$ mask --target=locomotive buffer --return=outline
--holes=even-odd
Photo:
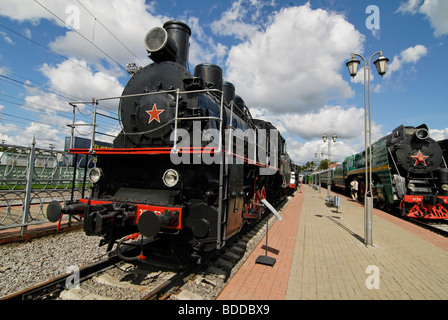
[[[275,265],[276,259],[267,255],[268,247],[268,228],[269,220],[268,218],[266,225],[266,238],[265,251],[265,255],[261,255],[256,259],[256,263],[271,266]],[[261,201],[276,217],[279,221],[282,221],[282,218],[276,209],[272,207],[272,206],[266,199],[262,199]]]

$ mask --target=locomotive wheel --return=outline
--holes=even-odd
[[[266,191],[264,187],[263,186],[260,193],[260,190],[257,190],[254,196],[251,201],[249,201],[246,205],[246,212],[252,214],[256,214],[259,219],[264,213],[265,209],[263,205],[258,205],[261,204],[261,199],[266,199]]]
[[[264,187],[262,187],[261,192],[257,191],[255,197],[255,202],[260,204],[262,199],[266,199],[266,191]],[[255,211],[257,212],[259,219],[265,212],[265,208],[266,207],[262,206],[255,205]]]

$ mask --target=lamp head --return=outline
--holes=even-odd
[[[347,68],[348,67],[351,77],[355,77],[357,73],[359,64],[360,64],[360,60],[355,59],[353,54],[352,53],[352,57],[346,64]]]
[[[389,59],[381,55],[383,54],[381,52],[379,57],[374,63],[377,69],[378,73],[382,76],[386,73]]]

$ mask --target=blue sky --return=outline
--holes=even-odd
[[[64,139],[70,132],[66,124],[71,122],[72,109],[68,101],[120,95],[130,76],[123,69],[130,61],[142,66],[150,63],[143,45],[144,33],[170,19],[185,21],[191,28],[190,69],[200,62],[216,63],[222,67],[225,79],[233,82],[254,116],[269,120],[278,127],[287,139],[289,152],[294,160],[301,164],[313,160],[315,151],[328,151],[320,136],[325,133],[338,135],[338,140],[332,149],[333,159],[341,161],[344,157],[363,148],[364,138],[364,89],[362,64],[355,79],[351,80],[345,65],[355,51],[367,59],[375,52],[382,50],[384,56],[390,59],[388,72],[383,78],[378,75],[372,61],[372,105],[373,139],[378,139],[398,126],[427,124],[436,140],[448,138],[448,94],[445,77],[448,67],[448,0],[359,1],[300,0],[229,0],[225,1],[185,0],[146,1],[142,0],[3,0],[0,9],[0,138],[8,144],[29,145],[34,134],[39,147],[47,147],[50,143],[61,150]],[[120,129],[116,123],[105,121],[100,128],[103,132],[114,134]],[[117,115],[117,103],[110,102],[100,105],[103,111],[113,115]],[[88,124],[91,106],[86,106],[76,121]],[[77,135],[89,135],[88,127],[78,127]],[[375,11],[365,11],[372,4]],[[66,23],[77,30],[67,28]]]

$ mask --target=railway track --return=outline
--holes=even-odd
[[[45,282],[20,291],[2,298],[0,300],[50,300],[54,299],[67,287],[67,283],[71,282],[70,278],[75,274],[73,273],[66,273],[68,274],[61,275]],[[85,281],[96,274],[109,268],[119,261],[117,256],[108,259],[83,268],[79,270],[79,281]]]
[[[271,226],[276,217],[270,212],[263,219],[251,225],[241,234],[236,236],[228,241],[228,245],[219,254],[209,258],[202,264],[192,265],[181,271],[174,271],[167,268],[160,268],[140,262],[134,263],[125,262],[114,256],[78,270],[74,272],[61,275],[45,282],[4,297],[0,300],[105,300],[109,299],[134,300],[172,300],[197,299],[210,300],[215,299],[229,280],[259,243],[265,234],[265,227],[267,220]],[[286,206],[286,202],[282,202],[277,208]]]
[[[162,298],[171,289],[175,286],[181,286],[188,278],[193,273],[197,271],[198,267],[197,265],[192,266],[180,272],[172,272],[165,270],[149,270],[150,266],[146,265],[131,265],[122,261],[116,256],[81,269],[79,271],[79,277],[74,273],[70,273],[62,275],[40,284],[2,298],[0,300],[107,300],[120,298],[129,299],[154,300]],[[138,282],[138,277],[143,284],[135,284],[131,282]]]
[[[407,218],[406,220],[411,222],[412,223],[420,226],[424,228],[432,231],[445,237],[448,237],[448,221],[444,220],[436,221],[428,221],[411,218]]]

